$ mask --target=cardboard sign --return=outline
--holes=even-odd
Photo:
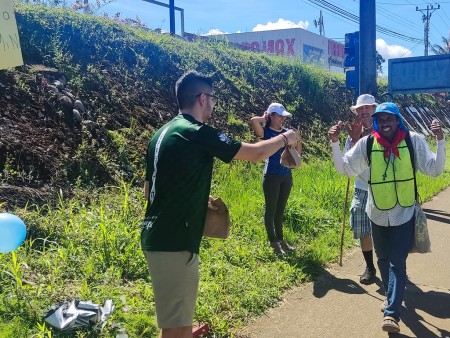
[[[1,0],[0,3],[0,69],[4,69],[13,67],[23,65],[23,61],[19,39],[17,25],[13,8],[13,0]]]

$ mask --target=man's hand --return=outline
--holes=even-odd
[[[342,126],[342,121],[339,121],[338,124],[335,125],[329,128],[328,132],[329,137],[333,143],[339,141],[339,137]]]
[[[299,142],[301,141],[301,137],[299,131],[298,131],[291,129],[284,133],[283,133],[286,137],[288,141],[288,145],[290,146],[294,146]]]
[[[359,140],[362,133],[362,120],[358,117],[356,117],[355,120],[350,123],[345,125],[345,128],[349,135],[352,141],[353,146]]]
[[[431,124],[430,128],[433,133],[436,137],[437,140],[441,140],[444,139],[443,131],[441,127],[440,123],[438,120],[434,119]]]

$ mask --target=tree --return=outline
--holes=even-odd
[[[445,46],[441,46],[437,44],[434,44],[431,48],[434,53],[439,55],[444,54],[450,54],[450,37],[448,38],[442,37],[443,45]]]
[[[377,73],[379,74],[383,74],[383,70],[382,63],[386,62],[385,61],[385,60],[376,50],[376,61]]]

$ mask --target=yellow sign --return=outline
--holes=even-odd
[[[13,8],[13,4],[12,0],[0,0],[0,69],[15,67],[23,64],[23,60],[21,50],[16,20]]]

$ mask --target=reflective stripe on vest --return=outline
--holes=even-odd
[[[410,154],[405,139],[398,146],[400,158],[390,155],[395,159],[392,161],[384,158],[384,148],[374,138],[371,154],[371,161],[370,182],[373,199],[376,207],[381,210],[388,210],[394,208],[397,203],[403,207],[409,207],[413,205],[415,200],[414,178],[414,174],[411,162]]]

